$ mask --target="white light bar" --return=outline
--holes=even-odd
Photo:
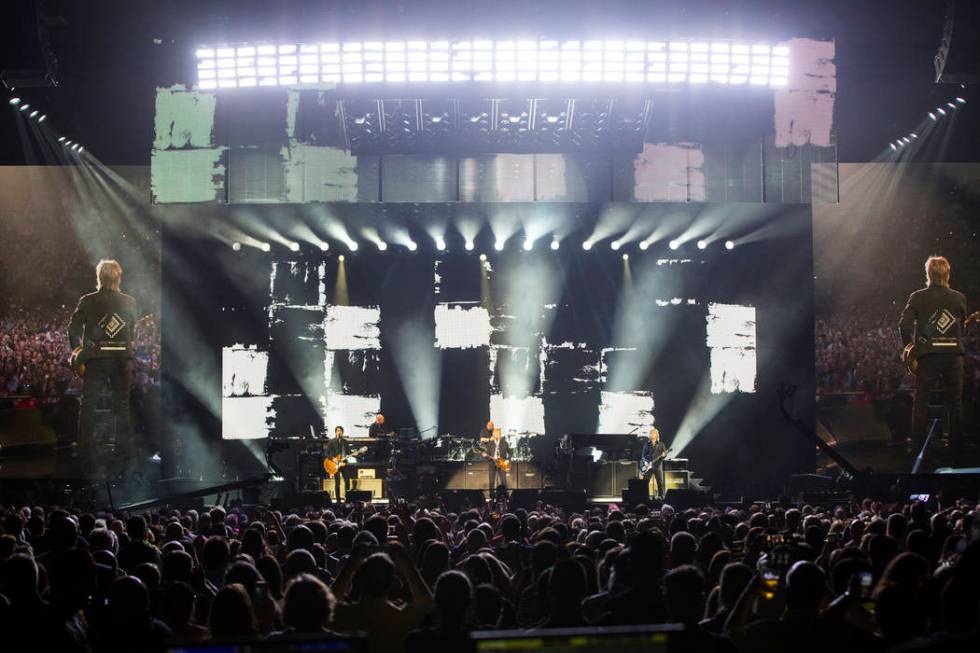
[[[639,84],[718,84],[786,87],[790,75],[791,55],[789,46],[721,41],[681,40],[663,41],[579,40],[541,40],[507,41],[473,40],[452,41],[358,42],[306,44],[247,44],[204,46],[196,50],[199,89],[263,86],[284,86],[317,84],[491,82],[585,82]]]

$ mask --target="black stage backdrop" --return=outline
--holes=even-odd
[[[391,428],[418,428],[427,437],[443,434],[474,436],[490,416],[517,438],[527,437],[534,455],[547,459],[558,436],[570,432],[645,432],[654,421],[677,455],[690,458],[693,471],[718,489],[746,487],[814,469],[813,446],[782,421],[776,390],[783,383],[798,385],[793,411],[807,423],[813,421],[813,287],[810,206],[741,207],[760,214],[750,236],[729,252],[717,241],[701,252],[691,242],[674,252],[661,242],[642,252],[634,243],[614,252],[605,241],[586,253],[573,237],[554,252],[545,237],[528,253],[515,238],[499,253],[490,246],[465,252],[458,242],[442,253],[424,244],[415,253],[394,245],[383,253],[365,241],[357,252],[273,246],[270,252],[247,246],[235,251],[227,243],[171,230],[163,235],[163,361],[165,438],[183,458],[179,474],[194,474],[194,461],[220,455],[240,467],[236,474],[259,468],[267,437],[288,439],[323,433],[342,423],[352,437],[363,436],[376,410],[383,411]]]

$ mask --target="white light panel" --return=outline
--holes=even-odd
[[[788,46],[757,43],[711,42],[693,40],[651,41],[590,40],[440,41],[316,43],[206,46],[196,50],[199,89],[253,86],[280,86],[349,83],[435,83],[481,81],[486,82],[568,82],[677,84],[682,83],[786,87],[791,71],[791,52]]]

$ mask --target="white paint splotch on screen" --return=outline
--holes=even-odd
[[[464,349],[489,346],[492,330],[490,316],[488,310],[476,302],[437,303],[434,310],[435,324],[435,347],[442,349]]]
[[[268,437],[275,415],[272,408],[273,396],[222,397],[222,439],[256,439]]]
[[[645,433],[654,424],[654,400],[651,392],[644,391],[618,392],[602,391],[597,432],[602,433],[627,433],[634,432]]]
[[[545,412],[543,400],[538,396],[510,397],[498,394],[490,394],[490,419],[506,433],[515,432],[518,436],[537,435],[544,433],[545,429]]]
[[[176,203],[222,202],[225,192],[226,167],[225,162],[227,147],[175,150],[162,150],[154,149],[151,155],[151,195],[154,202],[159,204]]]
[[[347,350],[380,349],[380,308],[376,306],[349,306],[327,305],[323,326],[326,348],[332,350]]]
[[[440,272],[440,268],[442,261],[438,259],[434,261],[434,277],[433,282],[434,294],[437,295],[441,294],[442,276]]]
[[[268,371],[269,355],[267,351],[259,351],[255,345],[236,344],[222,348],[222,396],[226,397],[241,396],[254,396],[267,394],[265,386]]]
[[[775,145],[779,147],[811,145],[820,146],[829,146],[833,144],[833,118],[836,90],[835,42],[802,38],[795,38],[786,43],[790,49],[790,75],[786,86],[773,90],[774,108]]]
[[[321,262],[317,269],[318,277],[318,305],[324,307],[328,304],[326,264]]]
[[[706,341],[710,354],[711,393],[755,392],[757,363],[756,350],[756,309],[751,306],[712,303],[708,304]]]
[[[705,201],[704,155],[698,143],[644,143],[643,151],[634,158],[634,177],[633,200],[642,202],[657,201]]]
[[[353,438],[366,437],[371,424],[380,410],[381,404],[380,396],[352,395],[328,392],[325,398],[324,424],[327,432],[332,436],[334,428],[339,425],[344,427],[346,435]]]
[[[159,150],[193,148],[208,148],[214,146],[213,137],[216,97],[213,93],[192,91],[181,85],[176,85],[168,88],[158,88],[156,94],[154,128],[155,135],[153,148]]]

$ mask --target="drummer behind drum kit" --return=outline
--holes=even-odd
[[[446,434],[425,442],[431,449],[431,459],[435,461],[458,462],[480,460],[479,452],[474,451],[474,447],[477,443],[473,437],[461,437]],[[533,434],[527,433],[518,438],[515,432],[511,430],[505,438],[511,446],[513,453],[510,460],[517,461],[530,461],[532,457],[530,441]]]

